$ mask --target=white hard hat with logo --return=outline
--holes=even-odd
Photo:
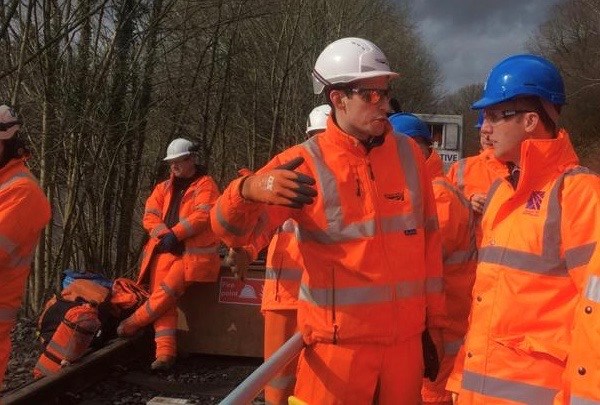
[[[12,138],[17,132],[21,126],[21,122],[18,118],[14,110],[10,107],[6,105],[0,105],[0,140],[6,140]]]
[[[356,80],[384,76],[388,76],[391,78],[398,77],[397,73],[391,71],[388,61],[381,49],[371,42],[365,39],[349,37],[337,40],[327,46],[321,53],[316,62],[312,73],[313,81],[313,89],[315,94],[320,94],[326,86],[338,84],[349,83]]]
[[[189,150],[193,147],[193,143],[185,138],[177,138],[172,141],[168,146],[167,151],[167,156],[162,160],[167,161],[174,160],[181,157],[190,155],[193,151]]]
[[[307,120],[307,124],[306,133],[309,134],[315,131],[324,130],[326,129],[326,125],[327,119],[331,112],[331,108],[329,104],[324,104],[314,108],[310,113]]]

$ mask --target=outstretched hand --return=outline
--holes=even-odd
[[[246,178],[242,185],[241,193],[244,198],[254,201],[277,205],[288,206],[294,208],[300,208],[306,204],[312,204],[317,193],[314,187],[315,183],[315,179],[309,176],[294,170],[300,166],[304,161],[304,157],[298,157],[273,169],[260,174],[252,175]]]

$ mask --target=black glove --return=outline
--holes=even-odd
[[[179,241],[176,237],[173,232],[169,232],[161,237],[156,249],[157,253],[171,253],[178,256],[182,255],[184,250],[183,243]]]
[[[426,328],[423,332],[421,337],[422,341],[422,346],[424,365],[424,377],[428,378],[432,382],[436,380],[439,370],[440,366],[440,362],[435,345],[427,329]]]

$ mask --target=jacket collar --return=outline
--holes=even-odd
[[[365,146],[361,142],[360,140],[349,134],[344,132],[336,123],[331,115],[327,119],[327,126],[325,131],[321,134],[316,136],[322,136],[325,141],[332,143],[355,155],[362,157],[366,156],[368,152]],[[384,143],[388,142],[389,136],[393,132],[390,124],[386,124],[386,128],[383,135],[384,139]]]
[[[522,142],[521,149],[521,155],[520,166],[521,170],[520,179],[516,191],[535,189],[550,179],[554,178],[574,166],[578,165],[579,160],[572,146],[568,132],[562,128],[555,139],[529,139]]]

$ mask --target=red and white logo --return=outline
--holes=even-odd
[[[263,279],[247,278],[242,281],[233,277],[228,277],[224,276],[220,278],[219,293],[219,303],[231,304],[254,305],[261,305],[264,281]]]

